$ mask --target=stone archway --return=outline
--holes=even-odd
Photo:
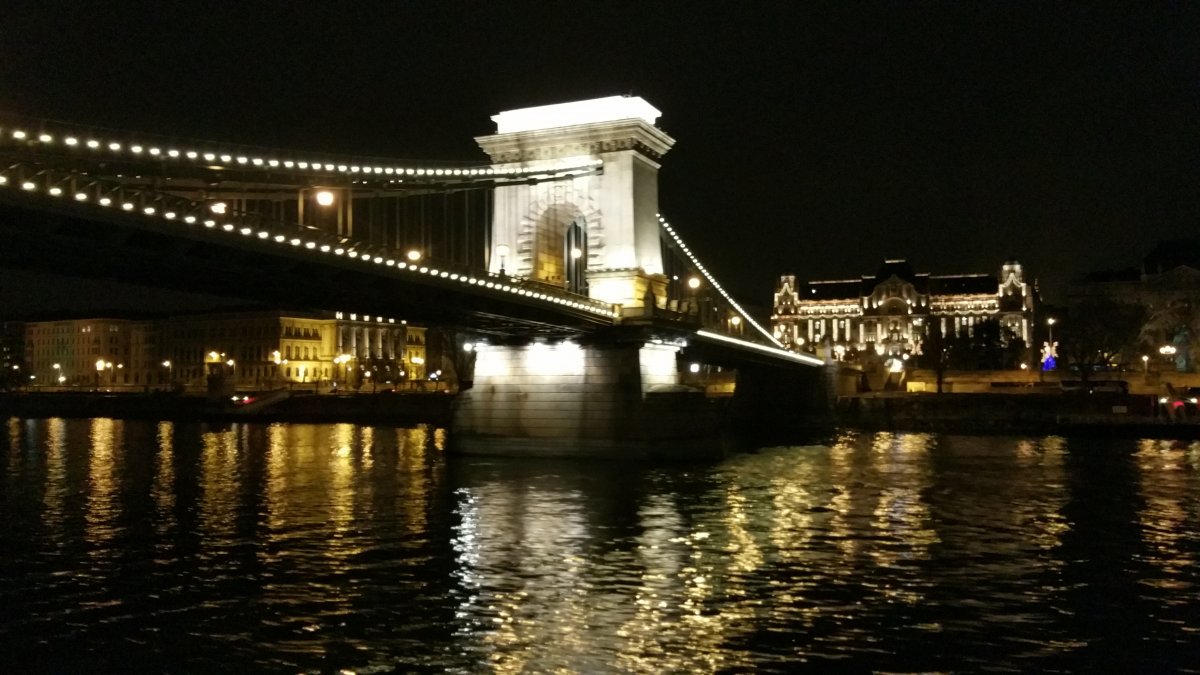
[[[549,203],[543,201],[531,205],[528,214],[521,218],[518,234],[515,271],[517,275],[565,288],[571,286],[584,289],[576,292],[586,293],[586,273],[590,267],[591,253],[604,251],[604,235],[599,212],[593,208],[583,209],[572,201],[553,201]],[[572,257],[572,249],[579,249],[580,256]]]
[[[587,274],[588,246],[585,221],[581,218],[577,218],[566,227],[563,255],[566,266],[566,287],[568,291],[586,295],[588,289]]]

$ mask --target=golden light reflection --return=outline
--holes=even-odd
[[[799,476],[810,475],[812,462],[799,462],[792,465],[791,470],[776,476],[770,483],[771,500],[767,514],[770,525],[770,541],[777,556],[783,560],[798,560],[812,557],[809,547],[814,525],[814,510],[827,508],[821,503],[828,495],[815,496],[804,486],[811,483]]]
[[[397,472],[409,475],[419,474],[427,468],[426,450],[429,439],[426,429],[423,425],[412,429],[398,430],[397,435],[398,453],[396,467]],[[405,480],[406,484],[410,492],[408,496],[397,495],[397,506],[403,514],[409,531],[424,531],[427,526],[426,506],[429,498],[428,491],[432,487],[423,480]]]
[[[763,563],[763,555],[754,539],[748,531],[747,501],[737,485],[731,482],[727,487],[725,497],[726,501],[725,524],[728,529],[729,544],[725,547],[732,560],[731,568],[741,573],[749,573],[758,569]]]
[[[56,533],[66,517],[66,501],[68,494],[65,450],[66,440],[66,424],[62,418],[50,418],[46,422],[45,463],[46,463],[45,486],[43,497],[44,513],[43,521]]]
[[[160,535],[170,530],[174,523],[175,491],[174,444],[174,425],[170,422],[159,422],[157,429],[157,450],[155,458],[155,470],[152,490],[156,513],[156,526]]]
[[[357,428],[353,425],[339,424],[335,428],[328,445],[329,450],[327,462],[328,478],[325,482],[324,501],[328,508],[327,521],[333,528],[333,536],[329,538],[324,553],[331,563],[332,569],[343,570],[347,568],[349,559],[360,553],[362,549],[354,533],[355,507],[357,488],[352,447],[356,445],[354,436]]]
[[[201,437],[200,468],[199,527],[210,538],[226,539],[234,536],[238,505],[237,491],[240,481],[237,464],[240,426],[234,425],[226,430],[204,432]]]
[[[266,482],[265,496],[268,528],[272,531],[277,531],[280,525],[279,519],[281,506],[280,501],[282,495],[286,494],[287,482],[287,474],[285,470],[287,459],[287,431],[288,427],[282,424],[270,424],[266,430],[266,446],[265,450]]]
[[[897,436],[889,435],[885,438],[876,438],[872,467],[875,474],[872,482],[877,485],[875,503],[872,513],[872,527],[881,534],[869,553],[878,565],[891,566],[904,562],[928,559],[929,547],[941,540],[931,527],[929,509],[922,496],[922,492],[933,484],[929,464],[929,454],[936,443],[936,437],[928,434],[904,434]]]
[[[22,444],[21,419],[16,417],[9,417],[6,426],[7,427],[8,447],[11,455],[19,455]]]
[[[1022,503],[1024,507],[1011,509],[1015,526],[1022,526],[1023,520],[1029,522],[1030,539],[1045,551],[1061,547],[1064,536],[1071,530],[1071,523],[1063,513],[1068,497],[1059,487],[1065,483],[1067,470],[1065,465],[1069,450],[1066,439],[1058,436],[1050,436],[1041,439],[1030,447],[1028,443],[1018,443],[1016,454],[1018,467],[1037,472],[1038,480],[1024,480],[1015,482],[1018,487],[1028,486],[1021,495],[1014,496],[1013,501]]]
[[[663,641],[668,639],[675,630],[676,608],[680,605],[679,590],[675,582],[687,563],[687,551],[674,544],[680,541],[686,527],[673,500],[664,495],[652,495],[639,510],[642,533],[637,539],[637,564],[643,571],[634,596],[633,615],[620,625],[616,635],[623,639],[617,658],[618,669],[625,672],[685,672],[682,668],[669,668],[669,660],[676,656],[664,648]]]
[[[370,473],[374,462],[375,433],[377,431],[372,427],[363,428],[363,433],[361,447],[361,454],[360,458],[361,470]]]
[[[115,534],[119,507],[116,497],[115,465],[120,459],[122,422],[108,418],[91,419],[89,457],[89,490],[85,518],[86,526],[85,537],[90,545],[89,555],[105,558],[112,553],[106,546]]]
[[[1195,515],[1200,486],[1200,443],[1164,440],[1141,440],[1134,457],[1139,474],[1139,488],[1144,504],[1138,515],[1143,540],[1148,548],[1147,561],[1161,570],[1165,578],[1154,580],[1154,585],[1163,588],[1182,591],[1191,587],[1185,578],[1198,562],[1195,554],[1196,528]]]
[[[489,670],[496,672],[568,672],[579,669],[605,638],[591,631],[594,590],[586,572],[590,559],[580,546],[589,538],[579,492],[494,482],[477,488],[460,489],[457,495],[459,522],[452,541],[457,556],[461,598],[457,615],[462,620],[458,633],[487,651]]]
[[[852,561],[857,557],[860,547],[858,537],[854,536],[856,512],[854,504],[854,494],[861,491],[863,486],[857,468],[859,461],[858,455],[862,453],[857,436],[841,436],[829,451],[829,480],[831,495],[827,505],[830,515],[827,526],[828,534],[844,561]],[[891,434],[879,433],[872,441],[871,451],[881,443],[880,436],[890,438]],[[837,570],[850,570],[850,565],[837,566]]]

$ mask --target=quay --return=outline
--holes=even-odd
[[[111,392],[37,392],[0,393],[0,416],[32,418],[57,417],[107,417],[127,419],[224,422],[237,421],[311,423],[331,423],[336,422],[401,425],[423,423],[445,426],[449,424],[454,396],[443,390],[426,392],[392,392],[341,394],[319,394],[309,391],[297,391],[258,407],[253,397],[246,403],[244,394],[236,404],[231,397],[218,400],[205,396],[162,392],[140,393]]]
[[[964,434],[1051,434],[1065,436],[1086,436],[1107,435],[1118,437],[1200,439],[1200,414],[1194,404],[1173,417],[1160,402],[1158,396],[1142,394],[980,393],[941,394],[897,392],[893,393],[872,393],[837,397],[834,418],[838,425],[872,430],[919,431]]]

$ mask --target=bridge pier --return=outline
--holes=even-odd
[[[514,456],[686,459],[718,457],[725,453],[720,429],[722,402],[706,399],[703,392],[678,385],[677,347],[634,339],[609,338],[602,341],[489,345],[478,348],[473,387],[458,396],[451,426],[450,448],[452,452]]]
[[[780,443],[794,443],[815,433],[831,429],[833,425],[833,402],[836,397],[837,366],[801,369],[785,369],[768,365],[742,364],[737,367],[735,392],[729,418],[731,427],[739,431],[740,440],[757,446]]]

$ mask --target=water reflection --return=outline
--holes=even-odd
[[[136,660],[146,669],[196,671],[719,672],[851,669],[925,671],[973,670],[1188,669],[1184,656],[1197,646],[1200,444],[844,432],[823,445],[766,449],[710,465],[669,466],[445,458],[443,429],[322,425],[208,425],[81,420],[9,421],[0,482],[8,525],[0,533],[0,606],[7,609],[0,645],[17,671],[115,670]]]
[[[1195,572],[1200,551],[1200,469],[1200,442],[1156,441],[1141,441],[1134,458],[1138,472],[1138,488],[1143,504],[1137,515],[1145,548],[1144,559],[1148,568],[1140,574],[1139,583],[1147,588],[1155,606],[1152,616],[1164,647],[1181,652],[1194,649],[1200,634],[1200,628],[1194,618],[1200,580]]]

